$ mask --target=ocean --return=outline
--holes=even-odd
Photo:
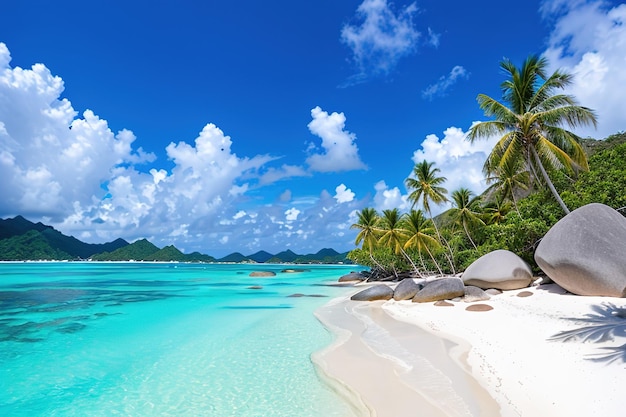
[[[0,263],[0,416],[210,416],[265,417],[278,416],[301,417],[335,416],[350,417],[356,415],[349,404],[318,376],[309,355],[333,342],[333,336],[316,319],[313,312],[332,298],[346,293],[347,289],[329,285],[356,266],[330,265],[282,265],[138,263]],[[273,271],[274,277],[249,277],[251,271]],[[297,272],[282,272],[287,269],[304,269]]]

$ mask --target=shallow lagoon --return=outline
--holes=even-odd
[[[347,403],[320,381],[310,360],[311,353],[331,343],[332,335],[314,318],[313,311],[334,297],[345,293],[347,289],[329,285],[355,266],[232,265],[145,263],[0,263],[0,415],[15,416],[320,416],[353,416],[353,412]],[[250,271],[271,270],[278,275],[270,278],[249,277]],[[291,268],[305,268],[305,272],[285,273],[280,271]]]

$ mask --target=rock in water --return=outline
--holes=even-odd
[[[460,297],[464,295],[464,286],[463,281],[459,278],[453,277],[455,278],[442,278],[427,282],[423,288],[413,297],[412,302],[427,302],[451,299],[456,297]]]
[[[357,293],[352,296],[350,300],[359,301],[367,301],[386,300],[390,300],[393,296],[394,292],[392,288],[387,285],[381,284],[379,285],[375,285]]]
[[[393,297],[395,301],[406,300],[410,300],[416,295],[419,290],[423,288],[424,283],[417,283],[414,279],[410,278],[405,278],[396,286]]]
[[[249,274],[250,277],[271,277],[276,276],[276,273],[271,271],[254,271]]]
[[[484,289],[494,288],[502,290],[510,290],[523,288],[527,287],[532,283],[533,277],[531,269],[521,258],[511,251],[505,250],[496,250],[482,256],[471,264],[462,275],[465,285],[478,287]]]
[[[558,222],[548,231],[535,251],[535,260],[540,268],[557,284],[572,293],[580,295],[597,296],[626,297],[626,219],[611,207],[593,202],[573,211]]]
[[[357,272],[349,272],[351,273],[341,276],[338,280],[338,282],[344,282],[359,281],[363,281],[367,278],[362,274]]]

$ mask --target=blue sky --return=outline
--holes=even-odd
[[[3,5],[0,23],[0,173],[3,179],[0,218],[21,214],[89,242],[104,242],[121,236],[130,241],[145,237],[160,246],[173,244],[187,252],[198,250],[218,257],[237,250],[247,255],[260,250],[311,253],[328,246],[340,251],[353,249],[355,212],[365,207],[407,209],[405,181],[416,161],[433,160],[448,179],[449,192],[464,185],[479,194],[485,187],[480,171],[491,141],[470,146],[463,138],[472,123],[485,119],[475,100],[480,92],[500,99],[500,61],[506,57],[519,64],[530,54],[546,55],[554,69],[563,68],[577,75],[569,92],[577,96],[581,104],[597,110],[600,124],[597,130],[580,130],[579,135],[600,138],[624,130],[622,93],[626,80],[626,28],[626,5],[617,2],[548,0],[517,3],[497,1],[448,1],[323,0],[315,2],[285,1],[157,1],[57,2],[24,0]]]

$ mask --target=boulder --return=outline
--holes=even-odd
[[[411,278],[405,278],[396,286],[393,297],[395,301],[408,300],[413,298],[419,290],[423,288],[424,285],[423,282],[417,282]]]
[[[394,292],[392,288],[387,285],[380,284],[382,285],[375,285],[357,293],[352,296],[350,300],[359,301],[367,301],[386,300],[390,300],[393,296]]]
[[[356,272],[349,272],[351,273],[341,276],[338,280],[338,282],[363,281],[367,278],[363,274]]]
[[[576,209],[556,223],[545,235],[535,252],[535,260],[540,268],[557,284],[568,291],[577,295],[596,296],[626,297],[626,219],[611,207],[602,204],[594,203]]]
[[[453,276],[452,278],[442,278],[431,281],[425,283],[424,287],[416,293],[412,300],[414,302],[429,302],[450,299],[464,295],[464,285],[462,280]]]
[[[469,286],[475,286],[484,289],[494,288],[502,290],[510,290],[528,287],[533,282],[533,276],[530,267],[517,255],[507,250],[496,250],[481,257],[472,263],[465,271],[462,276],[463,282]]]
[[[485,301],[491,299],[490,295],[486,293],[483,289],[475,286],[465,286],[464,290],[464,294],[463,301],[468,303],[480,301]]]
[[[271,271],[254,271],[249,274],[250,277],[271,277],[276,276],[276,273]]]

